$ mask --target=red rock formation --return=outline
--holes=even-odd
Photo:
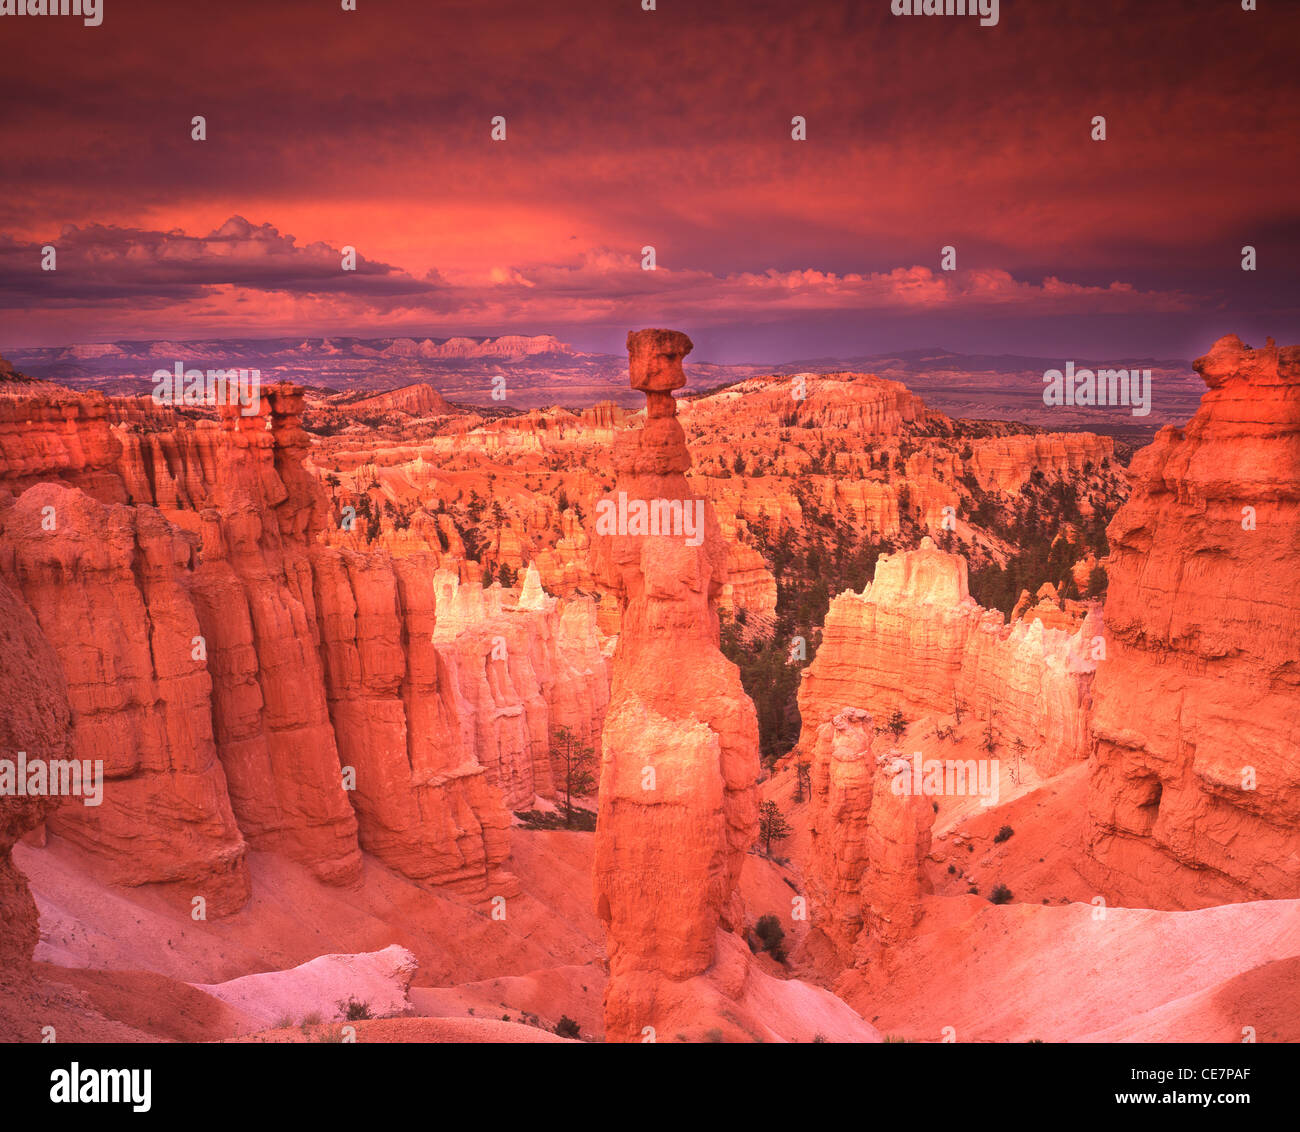
[[[214,419],[188,420],[145,402],[60,393],[53,403],[24,394],[1,402],[11,428],[0,427],[0,472],[22,498],[0,493],[0,570],[30,603],[67,673],[81,758],[103,759],[109,780],[101,807],[67,807],[51,825],[100,861],[119,884],[171,883],[187,896],[204,895],[212,916],[235,910],[250,895],[245,843],[295,858],[329,882],[350,883],[360,874],[359,842],[390,866],[419,880],[478,891],[498,882],[508,850],[509,810],[556,794],[549,742],[557,726],[594,741],[608,697],[607,663],[591,598],[557,601],[543,593],[536,570],[527,571],[517,605],[502,606],[499,586],[476,621],[436,607],[438,552],[421,550],[420,531],[388,528],[380,549],[349,531],[336,549],[323,544],[328,510],[319,478],[309,469],[300,390],[280,385],[265,390],[256,416],[221,408]],[[449,515],[428,516],[429,538],[445,532],[448,551],[465,552]],[[425,478],[432,474],[419,453],[403,470]],[[500,637],[506,653],[499,662],[489,656]]]
[[[811,785],[808,824],[812,843],[804,878],[812,904],[812,922],[833,942],[846,966],[850,964],[854,945],[863,927],[862,880],[868,866],[867,833],[874,784],[873,717],[862,709],[846,708],[818,728],[809,757]]]
[[[1107,658],[1098,669],[1093,726],[1099,745],[1090,782],[1088,841],[1098,888],[1112,901],[1166,908],[1196,908],[1219,902],[1300,896],[1300,644],[1300,347],[1251,349],[1228,335],[1194,364],[1208,388],[1193,419],[1182,429],[1167,426],[1133,459],[1134,490],[1108,528]]]
[[[740,684],[737,669],[720,654],[716,603],[724,581],[725,548],[711,506],[689,490],[684,474],[691,462],[671,391],[686,383],[680,362],[692,345],[685,335],[670,331],[640,331],[628,336],[632,385],[648,394],[645,429],[621,435],[616,449],[617,491],[598,511],[595,543],[601,579],[619,596],[624,607],[622,633],[615,653],[612,696],[604,728],[594,883],[597,913],[606,926],[611,974],[604,1007],[608,1040],[641,1040],[643,1028],[660,1026],[675,985],[704,973],[715,962],[719,932],[744,931],[743,910],[737,891],[740,867],[756,833],[758,739],[755,711]],[[621,494],[630,508],[635,501],[678,500],[693,508],[698,499],[704,523],[699,546],[679,535],[631,533],[601,525],[599,514],[617,506]]]
[[[921,915],[921,894],[931,891],[922,866],[928,854],[934,813],[929,799],[919,793],[893,791],[894,777],[909,772],[909,763],[895,752],[873,753],[873,717],[862,709],[846,708],[820,727],[811,751],[809,825],[811,848],[805,879],[812,902],[813,924],[831,940],[845,965],[870,961],[884,948],[910,935]]]
[[[1114,456],[1114,438],[1084,432],[1076,433],[1051,433],[983,438],[972,441],[973,453],[967,464],[984,489],[1011,492],[1017,492],[1036,469],[1048,474],[1080,471],[1089,463],[1096,465]]]
[[[555,799],[560,769],[552,762],[551,743],[557,728],[567,728],[578,740],[596,746],[609,694],[607,663],[596,626],[596,609],[588,597],[562,602],[543,593],[536,569],[528,568],[518,600],[512,605],[499,585],[486,590],[476,581],[461,583],[453,573],[440,572],[433,581],[438,597],[438,619],[434,637],[449,672],[449,686],[462,724],[465,750],[486,769],[488,781],[499,788],[508,809],[531,809],[537,796]]]
[[[1073,635],[1025,620],[1008,627],[1000,613],[983,609],[968,595],[966,559],[937,550],[927,537],[919,549],[880,557],[873,580],[859,595],[848,591],[833,599],[826,618],[822,643],[802,679],[798,700],[803,724],[801,746],[811,747],[819,728],[846,705],[861,707],[884,719],[897,708],[908,718],[951,715],[957,706],[993,723],[997,738],[1024,742],[1026,758],[1043,774],[1052,774],[1088,756],[1091,746],[1088,725],[1094,638],[1101,632],[1094,620],[1080,625]]]
[[[453,406],[435,389],[427,383],[416,383],[336,406],[354,414],[370,413],[392,410],[423,417],[448,414],[454,412]]]
[[[878,955],[881,949],[910,935],[921,917],[921,896],[932,890],[924,871],[924,862],[929,853],[934,812],[930,797],[908,789],[894,789],[900,778],[911,775],[911,763],[892,751],[876,757],[871,806],[867,822],[865,852],[868,867],[863,881],[864,931],[854,947],[858,961]]]
[[[315,597],[309,551],[311,536],[324,520],[324,502],[316,480],[302,468],[307,438],[298,426],[302,393],[288,386],[264,391],[258,417],[223,411],[216,447],[219,454],[204,474],[200,557],[194,580],[196,605],[214,679],[213,710],[216,737],[236,819],[251,844],[291,855],[331,883],[351,883],[360,873],[356,821],[343,786],[320,658]]]
[[[80,845],[103,863],[113,881],[129,885],[156,882],[174,884],[182,898],[202,897],[216,916],[239,908],[250,894],[244,842],[230,809],[226,780],[213,738],[210,670],[195,651],[201,628],[186,580],[193,567],[194,544],[153,509],[102,504],[75,488],[47,482],[30,488],[1,515],[0,571],[22,595],[59,657],[75,719],[74,757],[103,765],[103,796],[99,805],[68,804],[51,819],[51,829]]]
[[[1034,601],[1027,590],[1022,590],[1021,595],[1011,613],[1011,621],[1040,621],[1047,629],[1059,629],[1074,634],[1093,608],[1089,603],[1060,598],[1055,586],[1048,581],[1039,587]]]
[[[357,813],[361,846],[392,867],[415,879],[481,891],[508,855],[508,815],[483,766],[462,743],[461,720],[452,677],[434,641],[436,599],[433,565],[422,556],[393,560],[380,551],[369,554],[324,549],[312,556],[330,714],[342,764],[355,770],[355,789],[350,796]]]
[[[560,534],[553,547],[541,550],[532,561],[539,573],[542,584],[552,593],[566,593],[583,586],[595,587],[590,565],[590,540],[577,514],[572,508],[567,508],[560,515]]]
[[[734,403],[744,397],[747,409],[769,415],[775,421],[786,415],[798,421],[800,427],[833,430],[851,430],[856,434],[876,437],[897,435],[907,427],[941,425],[948,419],[928,406],[900,383],[870,374],[839,372],[834,373],[757,377],[741,381],[710,397],[691,402],[686,422],[688,428],[713,437],[723,436],[734,423]]]
[[[720,517],[727,550],[726,568],[727,580],[719,597],[719,608],[734,616],[741,610],[769,623],[776,616],[777,592],[775,579],[759,551],[740,538],[739,529],[743,521],[729,521]]]
[[[582,411],[580,420],[592,429],[601,430],[607,433],[606,443],[612,443],[614,430],[620,426],[628,415],[628,411],[608,400],[603,400]]]
[[[101,394],[75,394],[62,389],[56,393],[0,399],[0,478],[13,492],[49,478],[63,479],[104,502],[126,502],[121,483],[114,471],[120,448],[110,425],[108,402]]]
[[[72,757],[71,715],[59,661],[31,614],[13,592],[0,581],[0,701],[6,706],[0,714],[0,758],[16,765],[19,751],[30,763],[62,760]],[[25,879],[10,859],[11,849],[21,836],[41,825],[63,799],[0,793],[0,994],[7,982],[25,975],[39,937],[38,912]]]

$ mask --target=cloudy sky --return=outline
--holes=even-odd
[[[133,338],[226,336],[553,333],[580,349],[618,352],[628,328],[654,324],[685,328],[709,361],[774,361],[920,347],[1057,356],[1194,357],[1222,332],[1300,342],[1300,70],[1295,64],[1300,5],[1265,0],[1250,14],[1234,0],[1157,3],[1003,0],[995,28],[968,17],[892,16],[889,1],[660,0],[652,13],[637,0],[360,0],[352,13],[333,0],[211,4],[105,0],[101,27],[62,17],[2,17],[4,191],[0,193],[0,348]],[[1258,271],[1241,271],[1243,245],[1257,247]],[[41,247],[57,247],[57,271],[41,271]],[[206,116],[208,140],[191,141],[191,118]],[[345,245],[358,249],[358,271],[339,269]],[[1106,116],[1108,140],[1091,141],[1093,115]],[[956,247],[957,271],[940,270],[943,246]],[[806,117],[807,142],[791,140],[793,116]],[[493,116],[506,117],[506,141],[491,140]],[[643,246],[655,247],[657,271],[641,270]]]

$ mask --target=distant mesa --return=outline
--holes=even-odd
[[[419,342],[409,338],[397,338],[381,352],[387,357],[416,357],[430,359],[478,358],[488,357],[509,359],[549,353],[568,354],[574,351],[552,335],[529,336],[505,335],[495,338],[454,337],[441,341],[426,338]]]
[[[447,415],[456,412],[455,407],[428,383],[416,383],[386,392],[352,401],[346,402],[347,409],[356,412],[367,412],[395,410],[417,416]]]

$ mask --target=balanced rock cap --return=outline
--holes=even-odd
[[[629,370],[631,387],[646,392],[670,392],[685,385],[686,379],[682,366],[683,359],[693,348],[693,343],[687,335],[679,331],[664,329],[644,329],[628,333]]]

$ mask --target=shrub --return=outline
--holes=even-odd
[[[886,729],[892,732],[895,738],[895,742],[898,742],[901,738],[902,733],[907,729],[908,722],[901,710],[895,709],[891,714],[886,724]]]
[[[994,843],[1000,843],[1004,842],[1013,836],[1014,831],[1011,826],[1003,825],[994,838]]]
[[[579,1038],[580,1032],[580,1026],[566,1015],[562,1015],[561,1019],[556,1025],[554,1033],[562,1037],[574,1039]]]
[[[356,1000],[352,995],[346,1001],[340,1000],[337,1005],[347,1021],[367,1020],[373,1018],[369,1003]]]
[[[999,884],[993,889],[989,898],[992,903],[1000,905],[1009,902],[1013,899],[1013,893],[1005,885]]]
[[[759,918],[755,927],[755,933],[763,943],[763,950],[773,953],[781,948],[785,934],[778,917],[772,914],[766,914]]]

